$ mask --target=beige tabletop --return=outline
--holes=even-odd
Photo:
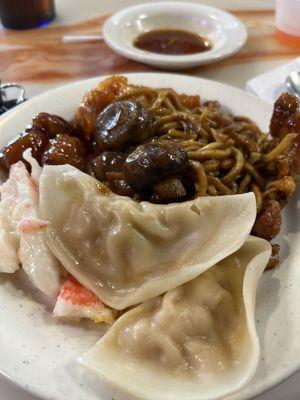
[[[103,74],[139,71],[150,71],[150,67],[127,59],[114,53],[102,42],[63,44],[61,39],[63,34],[99,34],[104,21],[112,12],[129,5],[141,3],[137,0],[111,0],[107,1],[99,0],[57,0],[57,6],[58,16],[55,22],[42,29],[23,31],[10,31],[0,30],[0,68],[2,81],[13,81],[24,83],[29,97],[45,90],[67,82]],[[199,67],[183,72],[190,75],[198,76],[219,81],[242,88],[247,80],[258,74],[273,68],[299,55],[299,49],[278,42],[274,34],[274,0],[202,0],[201,2],[229,10],[246,24],[249,35],[246,45],[240,52],[229,58],[217,63]]]
[[[0,27],[0,77],[2,81],[14,81],[25,85],[27,97],[31,97],[51,88],[73,81],[105,74],[140,71],[151,71],[150,67],[127,59],[114,53],[102,42],[67,44],[62,44],[62,35],[67,34],[99,34],[104,21],[112,12],[130,5],[141,3],[137,0],[56,0],[58,17],[55,22],[44,28],[26,31],[7,31]],[[298,48],[292,47],[281,43],[276,39],[274,23],[274,0],[201,0],[201,3],[226,9],[242,20],[247,28],[249,37],[245,46],[239,53],[223,61],[183,72],[193,76],[198,76],[223,82],[243,89],[245,84],[250,78],[276,67],[298,56],[300,52]],[[255,400],[298,400],[300,396],[300,372],[280,386],[256,398]],[[6,382],[4,378],[0,377],[0,400],[37,400],[37,398],[28,394]]]

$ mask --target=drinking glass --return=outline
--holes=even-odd
[[[54,0],[0,0],[0,18],[2,23],[4,27],[11,29],[28,29],[43,26],[47,24],[55,18],[55,7]]]
[[[278,38],[283,41],[289,44],[293,45],[300,46],[300,0],[276,0],[276,33]]]

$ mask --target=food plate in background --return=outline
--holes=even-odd
[[[27,390],[47,399],[64,400],[68,398],[79,400],[87,397],[91,400],[130,400],[127,396],[107,386],[81,367],[76,361],[77,357],[92,346],[105,331],[104,327],[91,324],[64,324],[51,318],[49,308],[23,278],[20,271],[15,277],[0,275],[0,371]],[[300,367],[300,311],[298,306],[300,299],[300,231],[300,210],[296,193],[284,210],[281,233],[277,242],[281,243],[281,264],[279,268],[265,273],[258,292],[256,321],[262,350],[260,363],[255,377],[251,383],[240,392],[232,396],[227,400],[243,400],[251,398],[285,379]],[[204,99],[217,100],[236,115],[242,114],[253,119],[263,131],[267,131],[272,109],[270,105],[255,97],[237,89],[215,82],[197,78],[168,74],[127,74],[130,83],[159,87],[171,87],[179,92],[189,94],[199,94]],[[0,120],[0,147],[21,131],[31,120],[34,115],[42,111],[58,114],[67,119],[71,119],[84,93],[104,78],[100,77],[74,83],[48,92],[29,101],[4,115]]]

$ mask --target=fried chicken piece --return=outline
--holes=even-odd
[[[258,216],[252,229],[252,234],[259,237],[263,238],[269,241],[279,234],[281,223],[281,206],[278,200],[268,199],[264,202],[262,210]]]
[[[191,110],[196,109],[194,108],[200,107],[200,97],[197,95],[192,95],[180,94],[179,96],[184,106]]]
[[[41,130],[35,129],[28,129],[28,130],[10,140],[5,146],[0,149],[0,167],[4,172],[8,172],[11,166],[19,161],[24,161],[23,156],[23,152],[27,149],[31,148],[33,157],[39,161],[41,157],[47,143],[47,137]]]
[[[203,106],[207,108],[208,110],[213,112],[217,112],[217,113],[221,111],[221,104],[217,101],[205,101],[203,104]]]
[[[275,267],[279,264],[279,254],[280,246],[277,244],[272,244],[272,253],[270,258],[266,267],[266,269],[271,269]]]
[[[300,170],[300,129],[298,136],[291,142],[287,148],[277,159],[277,164],[279,178],[287,175],[291,175],[293,176],[299,174]]]
[[[272,181],[272,182],[264,194],[265,198],[278,200],[285,200],[293,195],[296,189],[296,181],[294,177],[292,176],[283,176],[282,178]]]
[[[83,169],[85,160],[86,152],[85,148],[82,142],[76,137],[70,136],[66,134],[58,134],[56,137],[49,140],[41,159],[42,165],[47,164],[51,165],[69,164],[79,169]]]
[[[270,124],[270,132],[273,137],[281,139],[283,137],[287,134],[293,132],[300,133],[300,113],[298,109],[298,102],[296,97],[289,94],[285,92],[275,102],[272,116]]]
[[[66,134],[72,136],[77,136],[78,133],[73,125],[62,117],[44,112],[41,112],[33,118],[32,130],[39,130],[44,133],[50,138],[54,138],[59,134]]]

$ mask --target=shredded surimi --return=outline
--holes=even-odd
[[[41,172],[41,168],[36,161],[31,157],[31,152],[27,150],[24,154],[27,161],[31,163],[35,181],[31,177],[24,163],[20,161],[15,164],[11,167],[8,180],[2,186],[1,190],[0,213],[0,272],[13,273],[18,269],[20,264],[34,285],[49,297],[54,298],[58,295],[61,282],[61,266],[59,262],[49,249],[45,237],[45,228],[49,222],[40,219],[38,214],[39,200],[39,195],[38,180]]]
[[[24,218],[18,223],[17,228],[20,233],[28,233],[36,229],[40,229],[49,225],[49,222],[41,219],[35,218],[37,219],[31,218],[32,219],[26,218],[28,219]]]
[[[85,288],[74,278],[68,277],[61,287],[62,268],[59,262],[48,248],[45,237],[45,229],[49,224],[49,222],[39,218],[39,180],[42,169],[31,154],[31,149],[24,151],[24,159],[31,164],[31,176],[28,172],[24,163],[20,161],[11,167],[8,180],[0,188],[1,199],[0,204],[0,272],[11,273],[15,272],[21,265],[33,284],[50,298],[58,298],[52,316],[74,319],[89,318],[96,322],[104,322],[111,324],[116,320],[117,312],[104,305],[92,292]]]
[[[117,316],[117,312],[109,308],[98,299],[95,294],[83,286],[73,277],[68,277],[62,286],[62,287],[53,311],[53,317],[62,317],[70,319],[77,319],[88,318],[98,323],[103,322],[110,324],[114,322]]]

